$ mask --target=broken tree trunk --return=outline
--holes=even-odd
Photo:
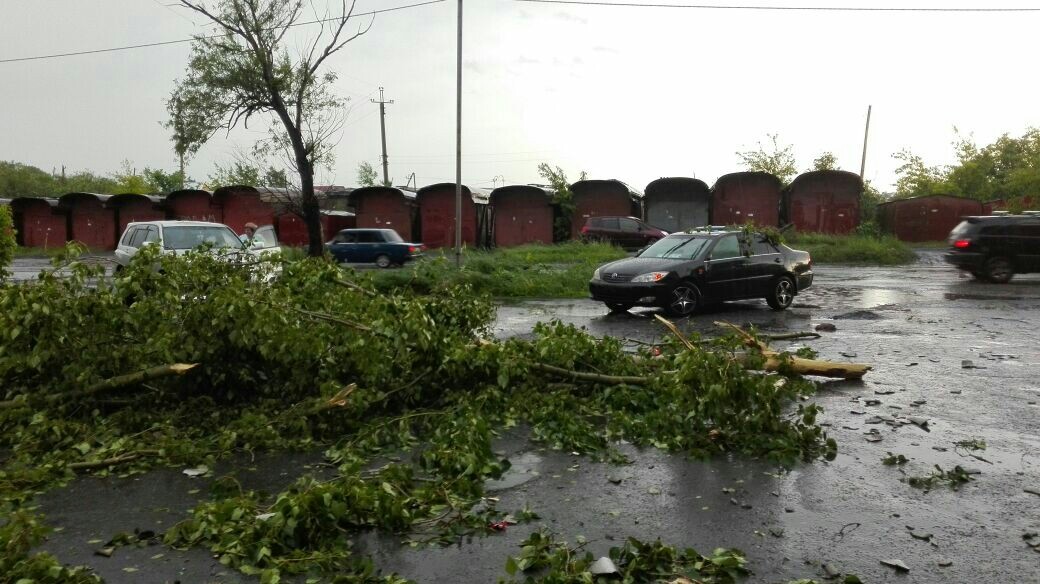
[[[811,375],[836,378],[851,379],[861,379],[872,367],[868,364],[840,363],[814,359],[807,359],[791,355],[784,357],[779,353],[770,349],[766,344],[759,341],[738,326],[725,322],[715,322],[715,326],[729,327],[738,333],[744,340],[747,346],[759,349],[766,360],[763,369],[767,371],[778,371],[783,367],[785,359],[790,371],[802,375]]]
[[[51,403],[88,396],[116,389],[143,384],[154,379],[185,374],[199,365],[178,363],[159,366],[107,379],[83,389],[43,396],[44,402]],[[0,402],[0,410],[18,407],[25,404],[24,400],[14,399]]]

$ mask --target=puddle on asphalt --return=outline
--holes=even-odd
[[[534,452],[526,452],[515,458],[510,459],[511,466],[509,470],[505,472],[500,479],[487,481],[484,487],[489,491],[494,491],[508,489],[521,485],[531,480],[540,475],[539,469],[543,461],[543,457]]]
[[[988,300],[1011,301],[1020,301],[1025,300],[1040,299],[1040,297],[1034,296],[1018,296],[996,295],[961,293],[944,293],[944,299],[949,300]]]

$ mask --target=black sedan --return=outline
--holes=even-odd
[[[634,306],[661,306],[674,316],[688,316],[704,304],[732,300],[764,298],[772,309],[782,310],[790,306],[796,294],[811,285],[813,278],[811,258],[807,252],[794,250],[781,243],[773,243],[765,235],[735,230],[705,230],[670,235],[649,246],[634,257],[611,262],[597,269],[589,283],[592,299],[604,302],[611,312],[623,312]]]

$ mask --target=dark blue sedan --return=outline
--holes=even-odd
[[[330,253],[338,263],[373,263],[382,268],[403,264],[421,257],[425,248],[422,244],[405,242],[397,232],[391,229],[358,229],[343,229],[327,244]]]

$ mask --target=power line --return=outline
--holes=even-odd
[[[864,12],[913,12],[936,13],[1007,13],[1040,12],[1040,7],[1019,8],[1015,7],[977,7],[957,8],[935,7],[881,7],[797,6],[735,5],[692,4],[673,4],[626,2],[610,2],[591,0],[513,0],[519,2],[543,4],[598,6],[613,7],[664,8],[731,10],[780,11]]]
[[[4,59],[0,59],[0,64],[50,59],[66,57],[106,53],[186,43],[193,42],[196,38],[191,38],[123,46],[92,50],[80,51]],[[352,15],[350,18],[368,16],[373,16],[378,14],[442,3],[446,0],[429,0],[422,2],[371,11]],[[340,16],[330,18],[294,23],[290,27],[302,26],[340,20]],[[227,35],[223,33],[198,37],[208,39],[223,37]]]

